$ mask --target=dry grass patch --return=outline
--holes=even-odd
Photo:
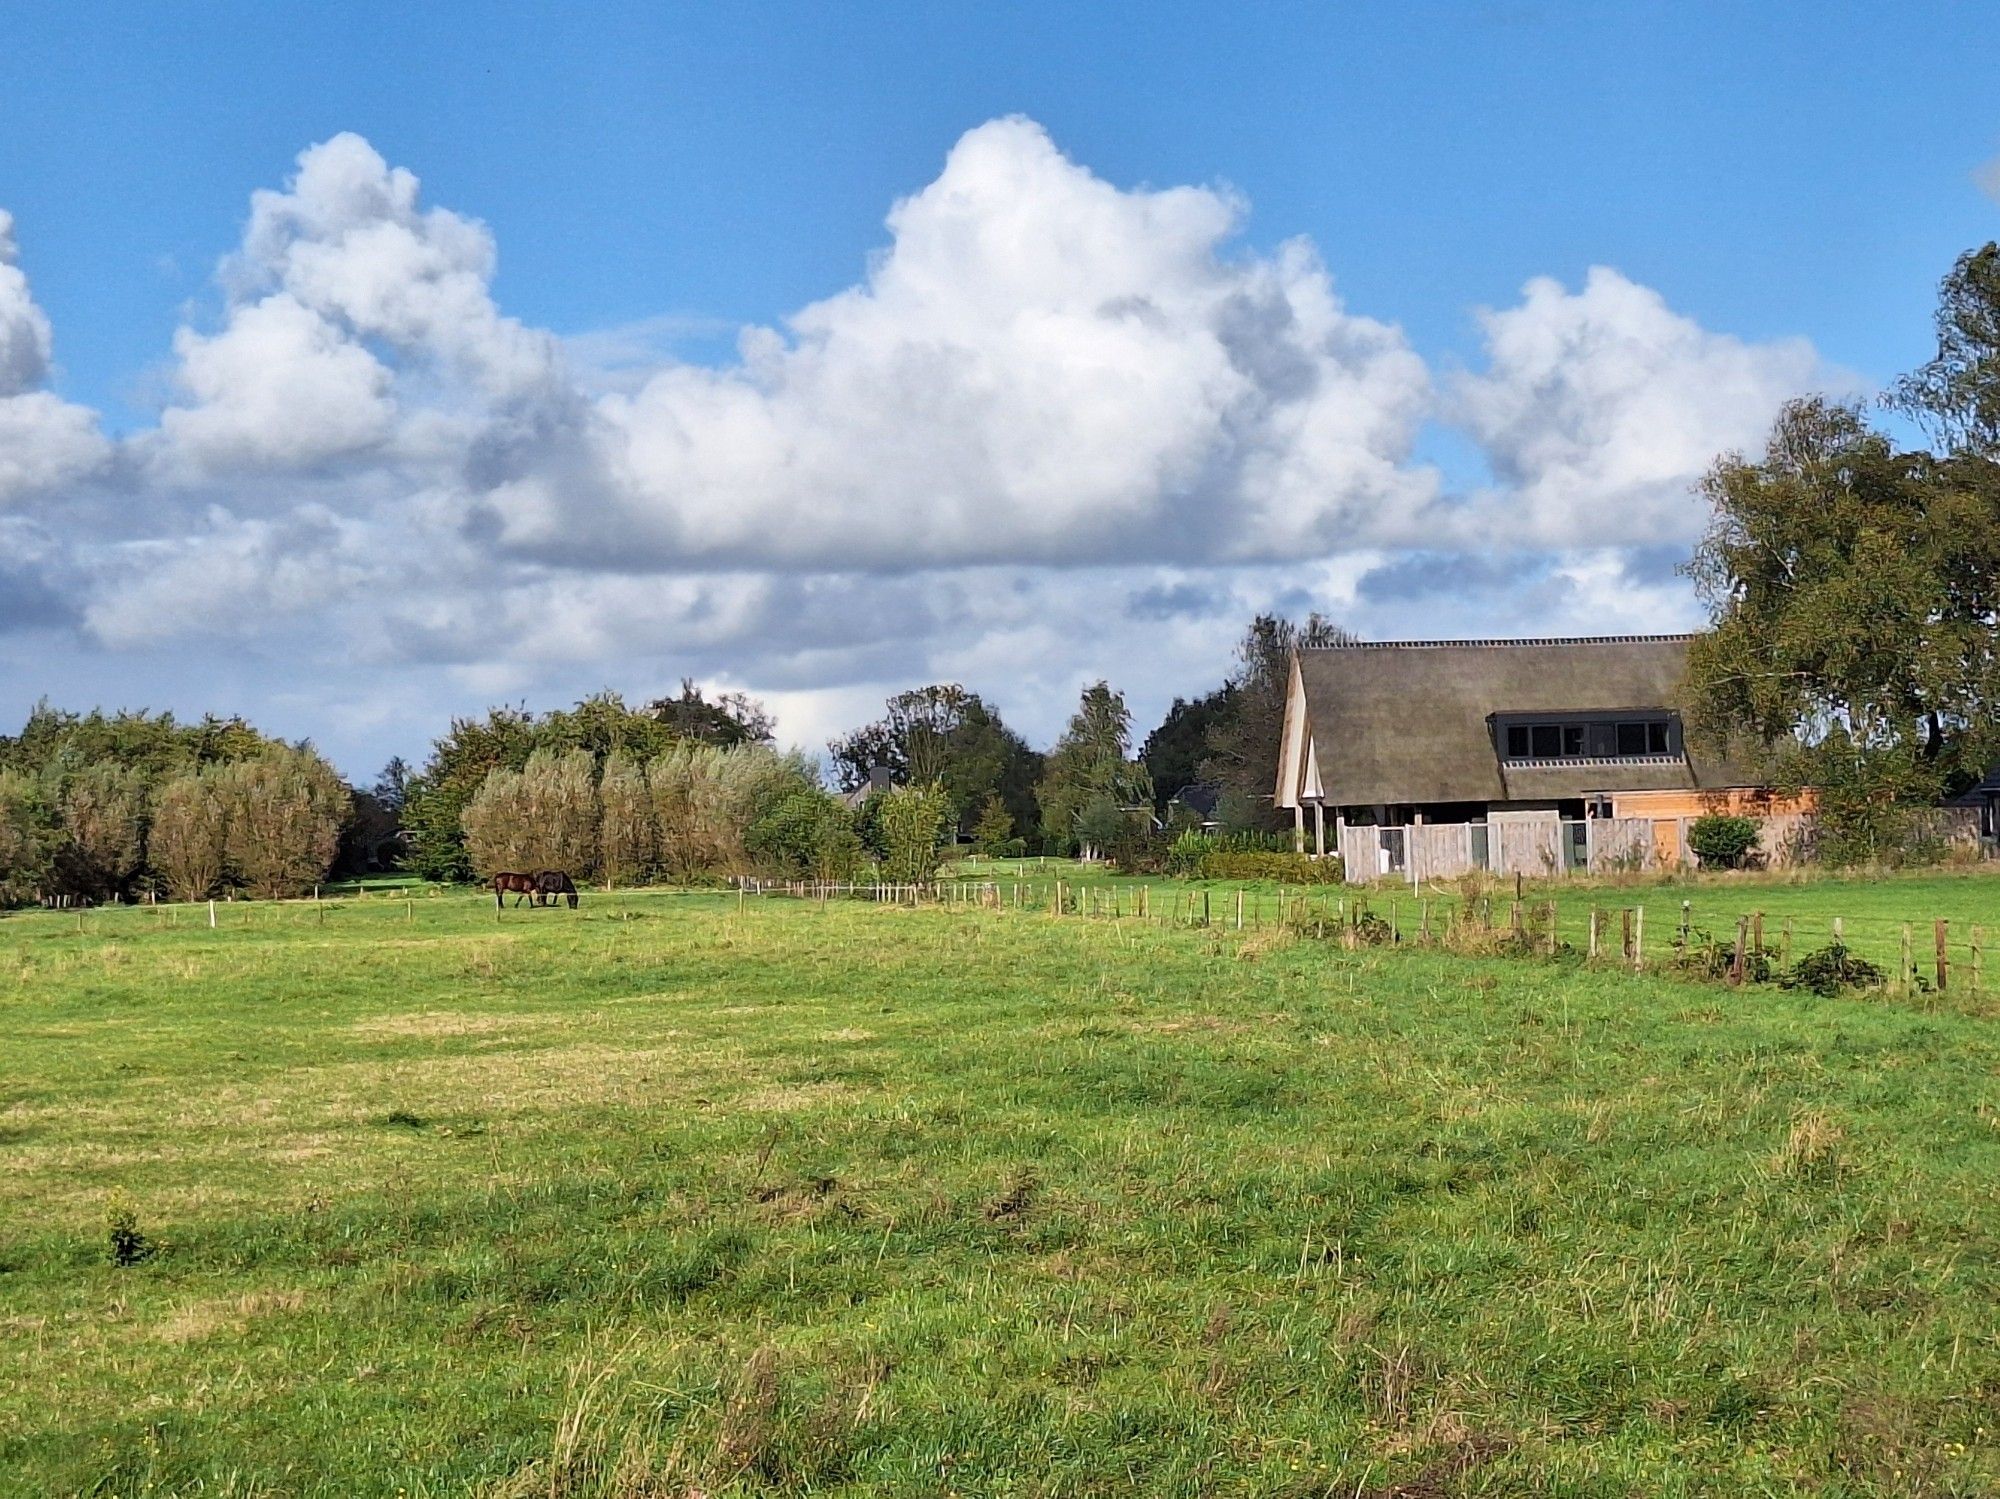
[[[153,1338],[169,1344],[182,1344],[200,1341],[225,1331],[237,1336],[244,1334],[253,1320],[298,1311],[306,1305],[303,1292],[260,1291],[229,1298],[209,1298],[190,1302],[178,1308],[166,1319],[151,1329]]]

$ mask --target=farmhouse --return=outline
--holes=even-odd
[[[1729,811],[1769,818],[1763,846],[1775,855],[1801,821],[1799,805],[1773,797],[1748,770],[1704,754],[1687,740],[1678,703],[1690,635],[1361,643],[1300,651],[1293,659],[1275,801],[1292,814],[1297,845],[1323,854],[1337,843],[1352,879],[1446,876],[1477,869],[1542,874],[1578,869],[1682,863],[1688,821],[1710,811]]]

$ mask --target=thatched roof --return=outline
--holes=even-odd
[[[1496,750],[1488,720],[1492,714],[1660,711],[1678,707],[1688,635],[1595,638],[1364,643],[1303,651],[1297,661],[1323,798],[1331,806],[1573,798],[1600,791],[1699,789],[1751,784],[1739,769],[1704,760],[1691,745],[1687,759],[1594,760],[1506,768]]]

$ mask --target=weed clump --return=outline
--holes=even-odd
[[[106,1229],[108,1254],[112,1263],[119,1267],[131,1267],[154,1257],[160,1247],[140,1229],[134,1205],[122,1194],[113,1198],[106,1210]]]
[[[1779,978],[1780,987],[1786,989],[1802,989],[1822,997],[1833,997],[1847,990],[1879,987],[1885,979],[1884,970],[1854,953],[1841,942],[1836,941],[1827,946],[1803,955],[1788,973]]]

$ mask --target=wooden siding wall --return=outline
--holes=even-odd
[[[1564,853],[1573,823],[1550,818],[1510,818],[1483,824],[1427,824],[1391,829],[1340,824],[1338,831],[1346,880],[1357,883],[1392,878],[1403,882],[1453,879],[1483,866],[1475,857],[1477,831],[1484,831],[1487,855],[1484,866],[1496,874],[1542,878],[1567,874]],[[1617,817],[1584,822],[1588,873],[1601,874],[1690,867],[1699,862],[1688,852],[1687,835],[1693,816],[1669,818]],[[1779,868],[1810,861],[1814,854],[1814,819],[1809,813],[1791,812],[1760,818],[1759,850],[1765,867]],[[1941,808],[1924,815],[1931,836],[1946,844],[1972,846],[1980,842],[1977,808]],[[1400,842],[1403,853],[1402,868],[1382,871],[1382,849]]]

